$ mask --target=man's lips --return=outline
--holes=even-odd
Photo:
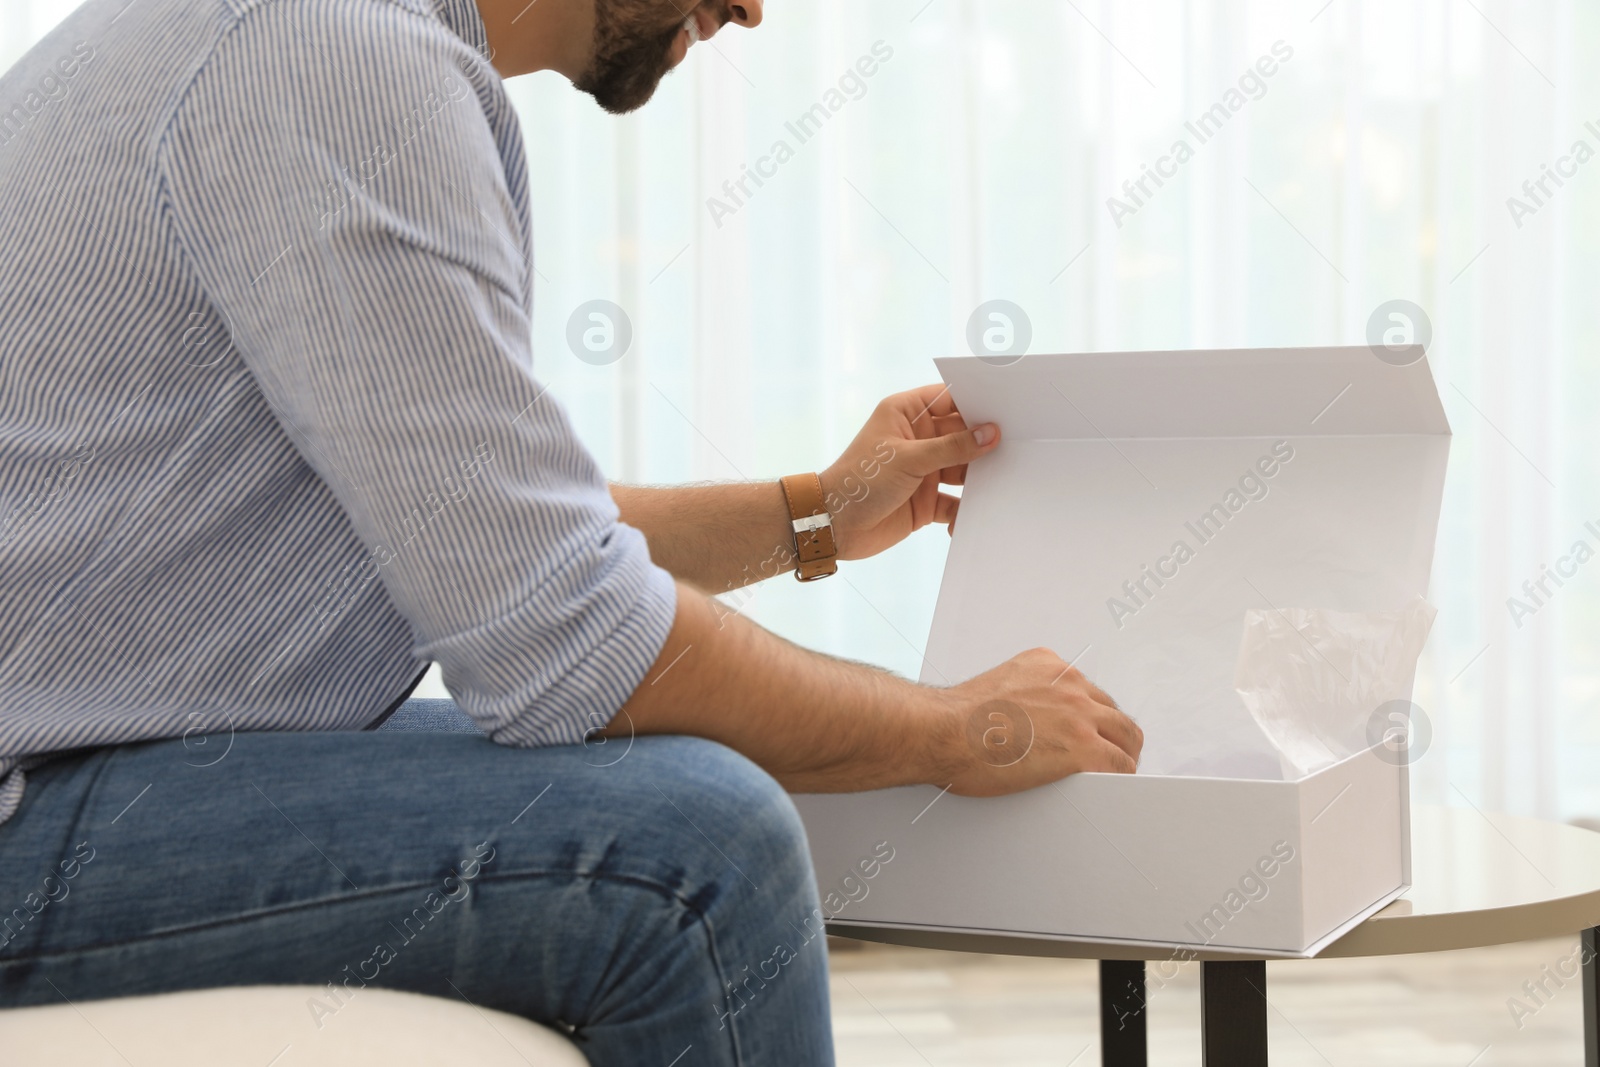
[[[720,29],[721,23],[713,12],[704,6],[697,6],[686,22],[693,22],[697,29],[699,40],[709,40]]]
[[[684,20],[679,32],[674,39],[670,54],[670,66],[675,67],[682,61],[690,47],[698,41],[710,39],[720,29],[721,23],[715,14],[704,6],[697,6]]]

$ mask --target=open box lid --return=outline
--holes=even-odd
[[[1451,431],[1425,357],[1400,366],[1364,347],[1035,355],[1009,363],[984,356],[936,360],[968,425],[992,421],[1002,426],[1002,447],[971,465],[925,656],[923,681],[952,685],[1033,646],[1047,646],[1082,669],[1141,724],[1147,737],[1140,773],[1279,778],[1278,757],[1246,710],[1232,684],[1245,611],[1311,607],[1346,612],[1393,611],[1426,594]]]

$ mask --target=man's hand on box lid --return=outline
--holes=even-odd
[[[999,445],[999,427],[989,423],[969,429],[946,386],[937,383],[889,396],[879,403],[859,433],[835,463],[819,474],[841,559],[860,559],[880,553],[932,521],[953,526],[960,500],[940,490],[941,485],[963,485],[969,461],[990,452]]]

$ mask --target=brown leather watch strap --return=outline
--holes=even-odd
[[[834,574],[837,569],[837,549],[820,479],[816,473],[785,476],[781,482],[791,516],[798,562],[795,574],[798,581],[811,581]]]

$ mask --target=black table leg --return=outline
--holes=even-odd
[[[1143,961],[1118,961],[1104,960],[1099,965],[1102,1052],[1101,1059],[1103,1067],[1147,1067],[1147,1044],[1145,1002],[1145,965]]]
[[[1600,928],[1591,928],[1584,931],[1581,936],[1583,1018],[1585,1053],[1583,1062],[1586,1067],[1600,1067],[1600,974],[1596,957],[1600,944]]]
[[[1203,1066],[1208,1067],[1266,1067],[1268,1062],[1266,982],[1265,961],[1202,962],[1202,1022]]]

